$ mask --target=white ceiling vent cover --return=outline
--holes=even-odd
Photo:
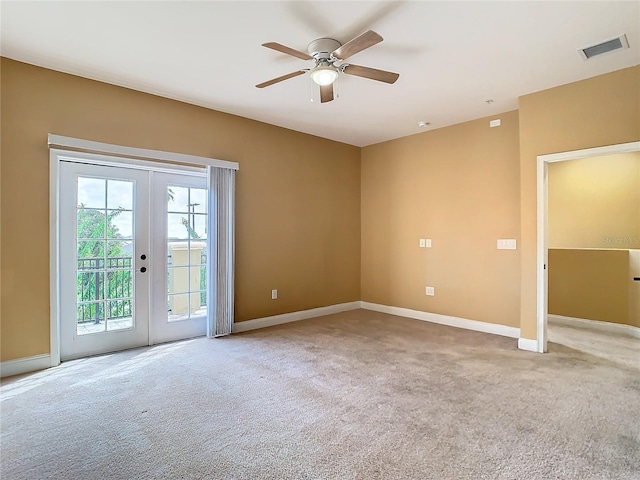
[[[629,49],[629,44],[625,34],[620,36],[603,42],[596,45],[578,49],[578,52],[585,61],[597,56],[614,51],[622,49]]]

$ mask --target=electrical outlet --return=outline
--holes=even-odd
[[[273,289],[271,292],[271,298],[275,300],[276,299],[278,298],[278,293],[277,289]]]
[[[435,289],[436,288],[427,286],[426,289],[426,295],[429,296],[434,296],[435,294]]]
[[[426,246],[426,239],[420,239],[419,242],[419,247],[421,248],[425,248]]]

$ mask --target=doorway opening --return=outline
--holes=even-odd
[[[628,153],[640,151],[640,141],[630,143],[538,156],[537,161],[537,299],[537,351],[542,353],[547,351],[548,335],[549,295],[549,212],[549,185],[548,181],[549,167],[551,163]]]

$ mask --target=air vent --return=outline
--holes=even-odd
[[[584,60],[588,60],[594,57],[617,50],[630,48],[625,34],[620,36],[595,45],[579,49],[578,50],[579,53]]]

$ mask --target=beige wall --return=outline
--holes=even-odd
[[[46,353],[49,349],[49,195],[47,134],[52,133],[103,142],[218,158],[241,163],[237,178],[236,321],[351,301],[360,300],[360,149],[355,147],[139,92],[23,64],[3,58],[1,63],[2,125],[1,206],[2,249],[1,254],[2,303],[1,316],[1,360],[6,360]],[[280,299],[273,301],[270,297],[271,288],[278,288]]]
[[[640,140],[640,65],[604,75],[520,97],[519,119],[520,123],[520,158],[521,276],[521,310],[520,315],[521,337],[529,339],[536,338],[536,162],[538,155],[630,142]]]
[[[548,306],[549,313],[563,316],[624,324],[635,325],[629,317],[630,271],[629,250],[581,249],[549,249]]]
[[[0,280],[3,292],[0,313],[2,361],[49,351],[48,158],[46,135],[52,133],[124,145],[214,157],[239,162],[237,201],[237,259],[236,304],[238,321],[342,302],[362,300],[521,327],[523,338],[536,339],[536,155],[640,140],[640,66],[521,97],[519,112],[502,113],[503,127],[488,129],[486,118],[364,148],[358,148],[146,94],[2,59],[2,100],[1,195]],[[518,238],[518,251],[496,251],[496,238]],[[432,238],[433,249],[418,249],[418,238]],[[436,297],[424,296],[425,285],[436,287]],[[280,300],[270,301],[270,289],[278,287]]]
[[[640,328],[640,281],[634,281],[633,277],[640,278],[640,249],[633,249],[629,251],[629,324]]]
[[[519,250],[496,250],[497,238],[519,238],[519,192],[518,112],[509,112],[496,116],[502,119],[502,127],[489,128],[489,117],[367,147],[362,151],[362,299],[366,301],[517,327],[519,323]],[[430,238],[434,246],[430,249],[419,248],[419,238]],[[435,297],[425,296],[425,286],[435,286]]]
[[[640,152],[622,154],[553,163],[549,165],[548,180],[549,248],[614,248],[627,249],[640,247]]]
[[[638,326],[637,310],[640,306],[640,298],[636,294],[636,288],[632,279],[637,256],[629,248],[638,248],[640,241],[640,152],[553,163],[549,165],[548,185],[549,203],[549,313],[566,316]]]

